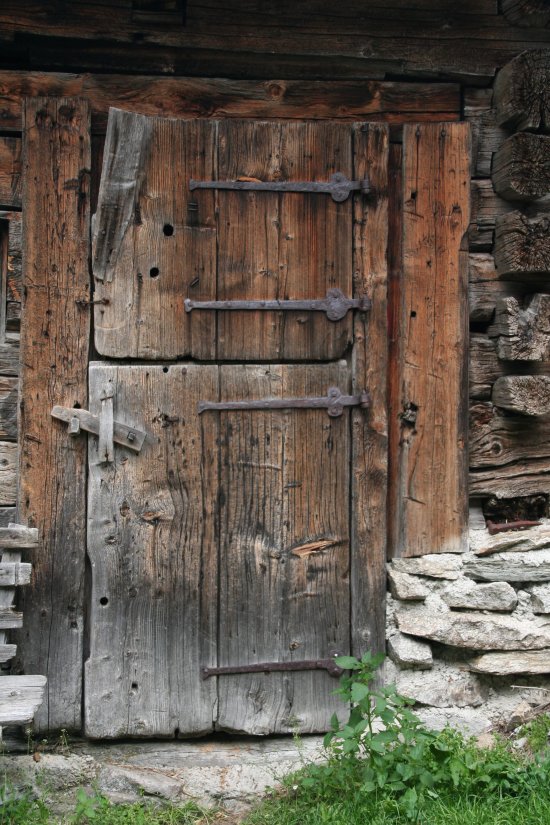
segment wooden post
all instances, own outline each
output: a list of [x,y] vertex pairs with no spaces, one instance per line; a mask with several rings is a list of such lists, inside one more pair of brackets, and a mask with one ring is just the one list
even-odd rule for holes
[[81,728],[81,715],[86,517],[86,440],[67,436],[66,427],[49,416],[52,404],[87,407],[87,375],[91,309],[83,303],[89,298],[89,231],[90,113],[86,101],[64,98],[32,98],[24,106],[23,191],[24,215],[24,296],[21,347],[21,378],[19,519],[40,530],[40,552],[33,561],[34,581],[24,594],[25,630],[18,638],[18,668],[48,675],[46,698],[36,718],[37,730]]

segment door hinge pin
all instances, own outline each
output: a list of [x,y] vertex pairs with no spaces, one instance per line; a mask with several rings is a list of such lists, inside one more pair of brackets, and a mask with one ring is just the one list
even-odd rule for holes
[[343,173],[335,172],[329,181],[264,181],[245,179],[218,181],[201,181],[193,179],[189,180],[189,190],[210,189],[244,191],[290,192],[330,194],[334,202],[342,202],[348,199],[351,192],[357,191],[364,195],[368,195],[370,191],[369,179],[355,180],[349,180]]
[[341,321],[352,308],[364,312],[370,310],[372,301],[366,296],[357,299],[347,298],[339,288],[329,289],[325,298],[321,299],[228,300],[196,301],[187,298],[184,303],[186,312],[194,310],[242,310],[263,311],[267,310],[298,311],[324,311],[330,321]]

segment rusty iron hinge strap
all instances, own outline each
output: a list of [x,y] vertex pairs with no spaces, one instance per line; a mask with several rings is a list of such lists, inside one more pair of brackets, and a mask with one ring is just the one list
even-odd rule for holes
[[235,666],[211,667],[201,667],[201,678],[204,680],[213,676],[255,673],[285,672],[311,670],[326,670],[331,677],[339,677],[344,672],[342,668],[337,665],[333,656],[332,658],[312,660],[261,663]]
[[272,310],[295,311],[324,311],[330,321],[340,321],[345,317],[349,310],[354,309],[364,312],[371,308],[371,300],[366,296],[354,299],[346,297],[340,289],[335,288],[329,290],[324,299],[295,299],[251,300],[227,300],[195,301],[187,298],[184,303],[186,312],[190,312],[195,309],[202,310]]
[[208,410],[261,410],[297,408],[306,409],[327,409],[329,417],[338,417],[342,415],[344,407],[359,406],[366,409],[370,404],[369,392],[365,391],[358,395],[345,395],[336,387],[330,387],[325,397],[288,398],[252,400],[218,402],[200,401],[198,405],[198,413],[200,414]]
[[358,191],[365,195],[370,194],[370,185],[368,179],[352,181],[348,179],[343,173],[337,172],[331,176],[330,181],[269,181],[249,180],[201,181],[193,179],[189,181],[189,190],[202,189],[215,189],[226,190],[313,193],[330,194],[335,203],[346,201],[352,191]]

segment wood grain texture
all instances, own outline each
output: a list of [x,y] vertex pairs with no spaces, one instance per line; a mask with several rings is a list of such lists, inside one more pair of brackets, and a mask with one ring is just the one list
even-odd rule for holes
[[[19,519],[40,530],[40,550],[33,562],[35,573],[32,586],[21,591],[25,616],[25,633],[19,635],[17,667],[49,675],[47,694],[37,718],[37,729],[80,729],[81,708],[84,602],[86,444],[83,439],[69,439],[64,427],[50,418],[52,402],[71,407],[78,404],[87,409],[87,366],[90,330],[89,311],[80,309],[76,301],[89,298],[89,191],[90,148],[88,104],[80,100],[34,98],[26,103],[23,152],[25,217],[24,232],[24,280],[25,294],[23,335],[21,345],[21,434]],[[44,233],[44,226],[56,229]]]
[[11,506],[0,506],[0,527],[7,527],[9,523],[15,522],[16,514],[16,510],[15,505]]
[[472,178],[489,178],[491,174],[492,159],[493,154],[508,137],[508,132],[497,125],[496,112],[492,102],[493,92],[491,88],[465,88],[464,93],[464,118],[470,125],[472,132]]
[[543,494],[547,495],[550,483],[550,459],[531,459],[524,461],[520,461],[505,465],[497,469],[493,467],[481,470],[471,471],[469,485],[470,495],[475,498],[486,498],[507,499]]
[[505,360],[528,361],[550,361],[550,295],[536,293],[529,298],[526,304],[522,305],[515,297],[502,298],[497,304],[494,323],[488,330],[490,337],[497,337],[497,353],[499,358]]
[[403,238],[403,286],[401,306],[402,343],[399,356],[401,429],[401,452],[397,468],[397,503],[392,509],[395,518],[393,555],[411,555],[466,550],[467,524],[467,365],[467,258],[463,238],[469,222],[469,128],[467,124],[405,126],[403,150],[404,231]]
[[26,96],[77,96],[89,100],[92,111],[92,125],[94,133],[105,134],[109,107],[113,107],[148,116],[184,118],[241,118],[245,117],[275,119],[364,119],[400,123],[425,119],[456,120],[460,117],[460,87],[453,83],[442,84],[365,81],[233,80],[220,78],[192,77],[165,78],[144,75],[88,74],[0,71],[0,128],[19,132],[21,125],[22,100]]
[[1,676],[0,681],[0,725],[21,725],[31,723],[35,714],[40,707],[44,699],[46,682],[46,678],[42,676],[26,675],[22,676]]
[[0,137],[0,204],[5,208],[21,208],[21,188],[22,184],[21,173],[21,142],[20,138],[14,137]]
[[[509,275],[517,275],[522,277],[534,275],[546,275],[550,269],[550,215],[546,213],[530,216],[519,211],[497,217],[495,235],[494,255],[497,267],[502,276]],[[525,280],[532,280],[529,276]]]
[[513,210],[514,206],[496,194],[490,179],[476,179],[471,181],[471,219],[468,236],[469,247],[472,252],[491,252],[494,240],[495,224],[499,217]]
[[13,505],[16,503],[17,489],[17,465],[18,445],[0,440],[0,505]]
[[517,375],[501,377],[495,383],[492,390],[492,402],[499,407],[528,416],[540,416],[550,413],[550,375],[533,376]]
[[502,144],[493,156],[492,173],[492,180],[495,191],[506,200],[527,202],[534,201],[550,193],[550,137],[537,134],[518,133],[512,136]]
[[[350,417],[348,410],[339,418],[330,419],[324,410],[303,410],[220,412],[220,514],[219,521],[220,561],[218,655],[220,665],[327,658],[332,650],[350,649]],[[249,674],[218,677],[219,728],[256,734],[323,731],[337,706],[333,693],[335,681],[323,671],[297,672],[289,673]],[[345,391],[350,390],[350,371],[345,362],[322,365],[220,366],[220,400],[277,397],[322,396],[330,385]],[[335,543],[320,552],[300,558],[291,550],[314,540],[331,540]]]
[[38,546],[39,542],[38,530],[35,528],[30,528],[19,524],[11,523],[0,528],[0,549],[9,550],[20,550],[24,548],[33,548]]
[[550,128],[550,48],[526,50],[515,57],[498,72],[494,86],[494,100],[498,124],[510,130],[546,129]]
[[470,468],[499,467],[516,462],[525,462],[533,459],[550,458],[550,417],[544,417],[527,419],[523,416],[504,413],[491,403],[475,403],[470,408]]
[[504,361],[498,358],[496,340],[489,338],[486,334],[475,333],[470,336],[470,367],[469,371],[470,379],[470,398],[484,400],[490,399],[492,385],[502,376],[518,374],[543,375],[550,373],[550,361],[532,362],[517,362]]
[[176,729],[190,736],[212,731],[216,710],[216,681],[200,679],[200,667],[216,665],[217,574],[216,523],[218,456],[216,418],[198,418],[197,401],[218,393],[217,367],[195,365],[163,367],[159,365],[118,367],[92,363],[90,367],[90,412],[99,415],[101,390],[108,381],[113,384],[115,417],[123,413],[129,424],[150,433],[139,456],[115,445],[115,464],[100,462],[95,438],[89,440],[90,476],[88,502],[88,551],[91,567],[90,620],[90,654],[85,666],[85,732],[92,738],[175,736]]
[[17,412],[18,390],[18,379],[13,377],[0,376],[0,438],[4,439],[17,440]]
[[355,656],[368,651],[384,650],[385,634],[385,567],[387,544],[388,427],[387,394],[388,366],[388,280],[389,196],[388,176],[389,156],[389,133],[383,125],[357,124],[354,133],[354,174],[363,178],[368,173],[375,194],[369,202],[357,200],[354,209],[354,293],[368,292],[372,299],[372,310],[366,317],[357,312],[354,319],[354,346],[352,358],[353,392],[361,392],[366,388],[372,397],[369,410],[352,409],[351,526],[352,534],[351,587],[351,617],[352,649]]
[[19,333],[7,333],[4,342],[0,342],[0,374],[7,376],[17,376],[19,373]]
[[[299,193],[241,192],[219,191],[217,195],[218,230],[218,298],[222,300],[237,299],[299,299],[324,297],[329,289],[337,286],[347,297],[352,295],[352,249],[350,233],[353,198],[337,204],[327,195]],[[335,123],[248,123],[239,121],[219,123],[217,177],[221,180],[233,180],[243,176],[264,180],[329,180],[336,171],[353,180],[351,125]],[[322,312],[240,312],[218,312],[217,327],[217,358],[231,360],[329,360],[341,357],[350,345],[352,337],[352,312],[339,322],[330,322]]]

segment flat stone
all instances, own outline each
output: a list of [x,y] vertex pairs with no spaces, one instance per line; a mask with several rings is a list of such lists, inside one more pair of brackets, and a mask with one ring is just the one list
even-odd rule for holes
[[422,581],[417,577],[394,569],[390,563],[388,573],[388,577],[391,595],[395,598],[402,600],[424,600],[430,592]]
[[433,662],[433,658],[431,648],[429,644],[407,636],[401,633],[399,633],[390,637],[387,642],[388,654],[392,661],[404,669],[415,668],[423,670],[432,668]]
[[398,611],[396,618],[399,629],[406,634],[428,639],[452,646],[482,650],[532,650],[550,647],[550,622],[538,621],[521,621],[511,616],[494,615],[475,612],[461,613],[454,611],[444,611],[422,606],[412,607]]
[[470,536],[470,548],[476,555],[483,556],[501,552],[525,552],[550,548],[550,526],[547,522],[538,526],[534,526],[525,530],[513,531],[496,534],[492,536],[486,531],[472,532]]
[[496,675],[531,674],[543,674],[550,673],[550,649],[543,649],[534,651],[512,651],[504,653],[496,652],[484,654],[470,661],[468,667],[472,672]]
[[440,708],[453,706],[458,707],[480,706],[483,702],[484,696],[477,678],[470,673],[462,671],[457,668],[439,664],[438,668],[428,671],[404,671],[399,674],[396,683],[397,690],[402,695],[413,699],[420,704]]
[[516,607],[518,599],[514,588],[506,582],[498,582],[483,584],[475,584],[471,579],[461,578],[448,585],[441,595],[446,604],[454,608],[461,608],[498,611],[511,611]]
[[531,607],[534,613],[541,614],[550,614],[550,584],[541,584],[537,585],[534,585],[528,589],[531,595]]
[[130,800],[142,794],[156,797],[174,802],[184,797],[182,782],[153,769],[108,765],[101,768],[98,779],[98,790],[110,797],[116,795],[116,798]]
[[428,554],[423,556],[412,558],[396,559],[392,561],[392,565],[393,569],[401,573],[406,573],[414,575],[420,575],[432,578],[454,580],[460,576],[462,565],[462,561],[460,556],[448,554]]
[[475,580],[519,582],[537,582],[550,581],[550,549],[542,549],[523,552],[513,552],[499,553],[488,558],[477,557],[470,553],[464,560],[464,574]]

